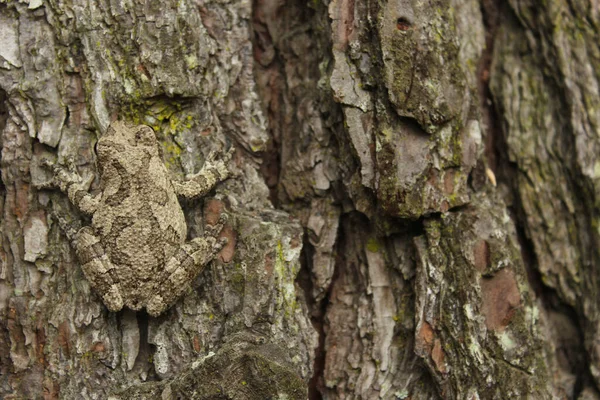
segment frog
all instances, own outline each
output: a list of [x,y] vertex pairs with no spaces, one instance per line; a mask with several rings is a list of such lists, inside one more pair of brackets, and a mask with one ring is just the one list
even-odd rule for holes
[[100,191],[94,194],[89,190],[93,179],[82,177],[75,169],[45,160],[42,164],[53,171],[51,180],[43,188],[58,187],[78,210],[91,218],[91,224],[76,228],[64,222],[64,218],[59,218],[59,223],[73,246],[85,277],[110,311],[117,312],[126,307],[135,311],[145,309],[150,316],[157,317],[171,307],[189,288],[191,283],[216,256],[228,241],[218,236],[228,219],[223,212],[214,226],[208,224],[203,235],[187,241],[187,225],[181,203],[204,197],[219,183],[231,176],[228,166],[235,148],[231,149],[218,159],[215,151],[210,154],[199,172],[188,176],[182,181],[172,179],[163,160],[159,142],[153,129],[149,126],[132,124],[124,121],[113,121],[96,143],[96,153]]

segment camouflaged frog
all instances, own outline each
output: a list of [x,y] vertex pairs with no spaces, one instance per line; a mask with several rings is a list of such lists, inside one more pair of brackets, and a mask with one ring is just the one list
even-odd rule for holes
[[222,228],[224,221],[223,215],[216,226],[208,229],[204,237],[186,240],[187,226],[178,197],[189,199],[200,197],[209,192],[216,184],[230,176],[226,165],[231,158],[233,148],[219,161],[212,154],[199,173],[189,177],[185,182],[172,181],[160,155],[159,144],[153,130],[145,125],[134,126],[118,121],[113,123],[97,143],[97,155],[101,192],[93,196],[88,190],[91,181],[82,179],[74,170],[47,163],[54,171],[53,182],[46,186],[58,186],[78,209],[92,217],[92,224],[79,229],[62,227],[73,244],[85,275],[110,311],[119,311],[125,306],[136,311],[144,307],[150,315],[157,316],[170,307],[187,289],[192,281],[215,256],[227,241],[216,237]]

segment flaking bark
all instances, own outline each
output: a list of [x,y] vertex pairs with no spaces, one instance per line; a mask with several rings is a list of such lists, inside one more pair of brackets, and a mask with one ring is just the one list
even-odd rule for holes
[[[592,1],[507,1],[412,0],[250,1],[83,2],[76,0],[0,1],[0,114],[2,179],[0,273],[0,395],[4,398],[86,399],[197,398],[449,399],[560,398],[599,399],[600,372],[598,342],[598,165],[598,10]],[[98,177],[94,145],[115,118],[153,127],[162,146],[163,160],[174,180],[199,171],[211,151],[236,146],[231,168],[235,175],[204,198],[183,205],[190,238],[198,236],[225,211],[231,216],[223,234],[230,240],[219,256],[192,284],[192,289],[158,319],[135,311],[109,312],[85,279],[69,242],[49,214],[64,209],[73,225],[85,220],[58,191],[34,189],[47,179],[42,159],[73,160],[81,176]]]

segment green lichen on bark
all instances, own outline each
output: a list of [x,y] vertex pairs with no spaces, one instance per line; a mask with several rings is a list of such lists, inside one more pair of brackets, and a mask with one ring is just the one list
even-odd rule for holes
[[[596,344],[599,328],[599,283],[598,266],[600,262],[598,223],[598,201],[600,193],[598,158],[600,147],[597,132],[600,125],[598,86],[599,82],[598,10],[589,7],[588,3],[553,0],[538,6],[511,1],[509,9],[505,10],[494,46],[491,88],[500,118],[509,159],[517,166],[510,174],[526,234],[532,245],[536,266],[544,283],[555,290],[561,300],[575,309],[581,319],[587,351],[591,354],[589,367],[597,386],[600,381],[600,347]],[[561,374],[566,372],[580,366],[564,365]]]
[[[314,332],[294,282],[299,269],[302,230],[285,213],[273,211],[266,186],[249,154],[260,151],[266,140],[264,121],[254,86],[247,2],[220,4],[179,1],[151,5],[140,3],[85,3],[69,1],[28,2],[0,2],[0,76],[3,183],[11,187],[2,193],[9,204],[0,223],[3,241],[19,243],[9,251],[8,272],[0,278],[2,290],[2,349],[9,361],[1,367],[13,369],[0,386],[0,397],[36,398],[46,389],[50,398],[99,398],[133,383],[174,378],[193,360],[218,350],[230,335],[250,329],[261,332],[268,342],[285,343],[279,353],[248,353],[258,375],[271,371],[262,393],[268,393],[273,382],[281,379],[280,393],[305,396],[306,381],[310,378],[315,344]],[[69,208],[60,194],[34,190],[33,185],[47,178],[40,159],[74,160],[75,167],[85,176],[97,174],[94,151],[94,142],[115,118],[152,126],[163,146],[164,159],[170,172],[178,178],[198,172],[212,149],[219,155],[234,142],[239,152],[230,166],[239,176],[220,185],[202,202],[183,204],[190,237],[202,235],[207,221],[225,211],[231,218],[223,234],[229,235],[230,246],[192,285],[192,289],[159,319],[128,310],[110,314],[91,290],[64,236],[47,213],[59,205],[70,213],[68,219],[79,222],[83,217]],[[18,321],[7,326],[7,319]]]
[[[468,176],[476,163],[482,148],[482,138],[475,103],[476,97],[474,64],[480,56],[483,45],[478,12],[475,8],[449,1],[423,3],[390,1],[382,4],[379,14],[378,28],[386,94],[392,104],[377,106],[377,125],[374,133],[378,179],[376,189],[379,205],[387,214],[412,219],[469,203]],[[464,49],[459,49],[457,42],[468,42]],[[472,24],[474,36],[464,27]]]
[[449,1],[413,1],[407,2],[395,0],[381,2],[381,11],[379,16],[381,48],[383,59],[383,71],[390,100],[399,116],[415,118],[423,129],[429,133],[436,133],[440,126],[460,115],[466,91],[465,77],[458,58],[459,48],[456,33],[454,11]]
[[[351,161],[345,153],[341,161],[345,170],[343,180],[357,209],[367,215],[378,209],[391,216],[414,219],[433,213],[440,212],[468,203],[467,178],[476,163],[482,148],[476,100],[476,72],[473,67],[481,53],[483,38],[479,11],[474,3],[468,6],[450,1],[408,2],[393,0],[384,2],[352,5],[340,0],[330,3],[329,11],[332,21],[333,55],[334,65],[329,80],[335,99],[343,106],[345,135],[339,141],[351,143]],[[468,43],[463,49],[457,44],[463,41]]]
[[404,218],[416,219],[423,215],[445,211],[469,202],[469,197],[467,184],[468,172],[474,166],[481,143],[481,135],[478,122],[473,119],[464,129],[459,122],[442,128],[438,137],[430,137],[414,123],[396,119],[392,117],[385,120],[381,118],[379,122],[380,131],[376,138],[378,149],[376,155],[379,178],[376,192],[380,207],[388,214]]
[[256,400],[271,399],[291,399],[304,400],[307,396],[307,387],[293,367],[284,348],[268,341],[263,337],[247,333],[241,333],[232,336],[216,353],[211,353],[195,361],[175,378],[158,383],[152,382],[130,387],[109,397],[110,400],[139,400],[153,398],[168,400],[185,398],[190,400],[227,399],[235,400],[240,399]]
[[534,399],[550,398],[551,389],[549,364],[553,356],[547,353],[536,304],[530,290],[516,239],[516,233],[504,206],[490,191],[475,196],[465,210],[426,221],[424,236],[414,239],[418,255],[416,286],[417,305],[416,352],[424,359],[441,390],[449,398],[469,398],[502,399],[515,396]]
[[[598,164],[598,10],[583,1],[510,2],[500,13],[493,68],[477,67],[486,41],[480,9],[493,2],[472,0],[291,1],[169,1],[161,3],[0,0],[0,121],[2,149],[0,280],[0,395],[32,399],[44,391],[48,398],[171,398],[195,396],[199,398],[306,398],[309,378],[311,394],[331,398],[432,399],[443,398],[505,398],[598,397],[591,378],[570,364],[579,364],[598,380],[597,321]],[[79,172],[95,174],[94,141],[115,117],[153,126],[162,144],[169,171],[179,177],[198,171],[210,150],[220,151],[234,141],[238,151],[232,165],[238,176],[218,187],[213,198],[184,206],[191,237],[201,235],[206,222],[224,210],[231,216],[225,232],[229,246],[170,311],[158,319],[129,311],[109,314],[91,291],[58,227],[47,218],[46,210],[65,201],[58,194],[38,193],[29,185],[41,179],[40,158],[76,159]],[[496,193],[486,181],[486,162],[480,154],[490,126],[479,115],[488,74],[504,134],[512,175],[499,176]],[[505,182],[514,183],[516,197],[509,205],[523,229],[523,253],[542,300],[536,299],[527,281],[506,204],[496,198],[508,192]],[[310,318],[310,314],[322,338],[318,349]],[[558,311],[572,304],[578,317]],[[273,209],[268,198],[296,217]]]

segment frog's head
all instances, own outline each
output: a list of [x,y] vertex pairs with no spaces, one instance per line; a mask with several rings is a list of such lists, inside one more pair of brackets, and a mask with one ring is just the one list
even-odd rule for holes
[[145,125],[131,125],[121,121],[115,121],[109,127],[106,132],[99,140],[96,147],[97,154],[100,165],[110,162],[114,160],[121,161],[123,157],[140,156],[147,154],[153,157],[159,156],[159,147],[157,139],[152,128]]

